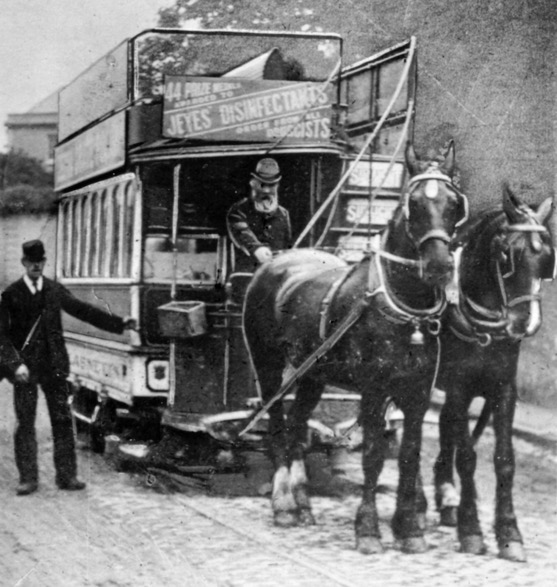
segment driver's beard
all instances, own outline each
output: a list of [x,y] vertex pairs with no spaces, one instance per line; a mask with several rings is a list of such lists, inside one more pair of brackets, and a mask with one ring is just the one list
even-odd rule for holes
[[261,200],[253,200],[255,210],[261,213],[266,213],[268,214],[274,212],[278,207],[278,199],[275,195]]

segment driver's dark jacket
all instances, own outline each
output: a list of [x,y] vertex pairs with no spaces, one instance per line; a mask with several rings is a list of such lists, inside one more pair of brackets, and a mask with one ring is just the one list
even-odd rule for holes
[[[75,317],[101,329],[116,333],[122,333],[124,328],[123,319],[76,298],[64,286],[43,276],[43,288],[33,295],[22,278],[11,284],[2,294],[0,304],[0,362],[5,375],[12,377],[19,366],[24,363],[32,370],[38,366],[47,367],[51,373],[63,377],[69,375],[69,360],[64,341],[61,318],[62,310]],[[34,335],[25,350],[20,351],[30,331],[42,311],[42,316]]]
[[289,213],[285,208],[279,205],[275,211],[268,214],[257,211],[250,198],[245,198],[232,205],[227,214],[227,225],[228,233],[235,247],[236,261],[234,271],[239,272],[253,272],[258,266],[253,254],[258,247],[265,246],[275,251],[291,248],[292,242],[291,224]]

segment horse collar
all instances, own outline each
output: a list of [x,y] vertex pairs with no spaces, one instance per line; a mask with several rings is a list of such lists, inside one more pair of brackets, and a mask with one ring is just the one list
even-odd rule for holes
[[411,338],[412,344],[423,344],[423,335],[421,331],[422,326],[426,325],[429,333],[433,335],[438,335],[440,331],[440,319],[446,307],[446,297],[439,294],[433,307],[422,310],[408,306],[394,296],[385,279],[383,268],[381,264],[381,253],[373,255],[370,262],[367,297],[376,299],[379,312],[389,321],[399,324],[412,324],[415,330]]

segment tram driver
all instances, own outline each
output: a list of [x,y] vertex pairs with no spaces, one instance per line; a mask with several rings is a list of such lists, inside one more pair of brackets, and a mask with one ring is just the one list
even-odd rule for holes
[[278,190],[281,177],[279,166],[273,158],[263,158],[257,164],[249,183],[249,195],[231,206],[227,214],[227,228],[228,234],[234,246],[235,262],[233,269],[235,273],[253,273],[258,266],[271,259],[274,251],[290,248],[292,238],[289,211],[278,203]]

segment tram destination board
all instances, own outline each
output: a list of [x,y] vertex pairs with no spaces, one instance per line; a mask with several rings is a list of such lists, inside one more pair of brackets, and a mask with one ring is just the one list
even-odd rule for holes
[[323,89],[323,84],[314,82],[302,82],[263,80],[232,79],[180,76],[165,76],[163,134],[169,138],[188,138],[215,141],[269,141],[280,140],[284,142],[328,142],[330,138],[331,98]]

